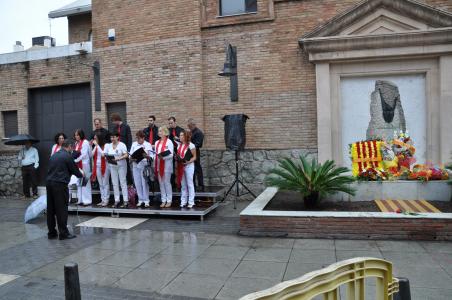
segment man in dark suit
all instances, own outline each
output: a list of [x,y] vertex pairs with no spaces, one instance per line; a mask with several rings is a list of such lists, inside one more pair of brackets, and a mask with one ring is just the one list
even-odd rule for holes
[[201,161],[200,148],[202,148],[204,138],[204,134],[203,133],[197,126],[194,119],[190,118],[187,125],[190,130],[192,135],[191,140],[191,141],[196,147],[196,157],[195,164],[194,179],[195,185],[199,191],[204,191],[203,171],[202,170]]
[[158,132],[158,128],[155,124],[156,119],[154,115],[150,115],[148,118],[148,127],[144,128],[143,131],[145,135],[145,140],[149,142],[152,145],[154,145],[157,140],[159,139]]
[[174,141],[179,139],[179,136],[180,134],[184,129],[178,126],[176,122],[176,118],[172,116],[168,118],[168,124],[169,136],[168,136],[172,141],[176,148],[177,146],[177,145]]
[[111,120],[112,122],[115,126],[112,131],[114,132],[118,132],[119,134],[119,141],[125,144],[129,152],[133,141],[132,140],[132,136],[130,126],[125,123],[122,120],[121,116],[117,113],[112,113],[111,116]]
[[94,118],[94,124],[95,128],[91,134],[90,137],[90,141],[92,142],[94,138],[95,135],[99,137],[107,143],[110,143],[110,134],[108,130],[104,128],[103,128],[101,119],[100,118],[96,118],[95,120]]
[[67,228],[68,210],[69,196],[68,185],[71,175],[74,175],[79,178],[83,178],[83,175],[77,167],[71,154],[72,148],[72,144],[67,140],[65,140],[62,145],[62,149],[51,156],[49,163],[46,179],[47,203],[47,215],[48,237],[50,239],[54,239],[58,237],[56,229],[55,218],[56,218],[58,226],[59,238],[60,240],[76,238],[76,236],[70,233]]
[[[131,146],[133,141],[132,138],[131,130],[129,125],[123,122],[121,116],[117,113],[112,113],[110,118],[113,124],[114,124],[114,129],[113,127],[112,132],[116,133],[116,131],[119,135],[119,141],[125,144],[127,148],[127,151],[130,151]],[[127,161],[127,184],[130,185],[133,183],[132,174],[128,158]]]

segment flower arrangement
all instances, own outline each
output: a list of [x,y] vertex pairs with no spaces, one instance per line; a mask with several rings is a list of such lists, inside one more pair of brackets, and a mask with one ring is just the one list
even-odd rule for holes
[[408,132],[399,131],[395,131],[393,139],[388,141],[376,140],[371,140],[356,142],[350,145],[350,154],[352,161],[352,173],[358,180],[375,181],[402,179],[428,181],[431,180],[447,180],[449,176],[448,172],[443,168],[435,167],[431,164],[420,164],[414,165],[416,161],[414,156],[416,149]]

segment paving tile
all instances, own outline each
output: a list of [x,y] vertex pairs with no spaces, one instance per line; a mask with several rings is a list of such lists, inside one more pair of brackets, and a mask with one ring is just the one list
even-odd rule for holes
[[125,248],[124,247],[124,251],[129,251],[141,253],[146,253],[152,255],[152,254],[156,254],[169,247],[169,244],[165,242],[152,240],[144,239],[146,240],[141,240],[136,242]]
[[278,248],[251,248],[247,253],[243,259],[244,260],[264,261],[283,262],[288,262],[292,250],[290,249]]
[[428,252],[437,253],[452,253],[452,242],[419,242],[420,245],[425,248]]
[[[49,279],[60,280],[64,280],[64,265],[67,263],[72,261],[67,259],[64,259],[48,264],[25,275],[31,277],[45,278]],[[78,266],[78,271],[80,272],[89,267],[91,264],[87,262],[77,262]]]
[[411,293],[411,299],[414,300],[448,300],[452,299],[452,289],[439,289],[423,288],[419,288],[413,287],[410,289]]
[[338,262],[341,261],[348,259],[360,257],[362,257],[383,258],[383,257],[380,251],[370,250],[337,250],[336,253],[336,257]]
[[113,286],[125,289],[149,292],[159,291],[178,275],[178,272],[167,272],[159,270],[143,269],[136,269],[119,279]]
[[226,246],[218,245],[214,244],[208,248],[203,252],[202,257],[211,258],[238,259],[242,259],[242,257],[246,254],[249,249],[248,247],[232,246]]
[[418,242],[414,241],[376,241],[376,243],[378,247],[381,251],[408,252],[426,252],[426,249],[419,244]]
[[451,289],[452,277],[448,274],[439,266],[429,266],[424,264],[414,265],[399,265],[395,264],[393,270],[393,272],[396,277],[404,277],[409,279],[411,287],[431,288],[446,289]]
[[285,273],[284,276],[284,281],[294,279],[302,276],[309,272],[321,269],[329,265],[330,264],[309,264],[298,262],[289,262]]
[[246,261],[241,261],[240,263],[232,274],[232,277],[262,278],[271,279],[282,280],[286,267],[287,263],[275,262]]
[[433,259],[451,276],[452,276],[452,253],[435,253],[435,255],[433,255]]
[[291,254],[290,261],[298,261],[304,263],[329,264],[336,262],[335,250],[311,250],[297,249],[293,249]]
[[96,244],[92,245],[94,248],[112,250],[116,250],[116,251],[125,249],[127,247],[135,243],[137,243],[137,240],[135,240],[128,238],[110,238],[102,241]]
[[359,240],[336,240],[335,242],[335,246],[337,250],[373,250],[378,251],[379,249],[375,241]]
[[439,265],[433,258],[434,254],[428,253],[405,252],[381,251],[383,258],[391,262],[395,265],[424,265],[428,266]]
[[214,245],[236,246],[248,247],[252,245],[256,239],[252,238],[236,236],[224,235],[226,236],[221,236],[215,243]]
[[226,277],[221,277],[209,275],[195,274],[181,273],[172,281],[164,288],[161,291],[162,294],[177,295],[202,298],[207,299],[213,299],[218,293],[223,286],[226,280]]
[[186,268],[190,264],[194,261],[196,257],[192,256],[170,255],[158,254],[139,266],[139,268],[143,268],[157,271],[176,272],[180,272]]
[[187,232],[183,232],[182,234],[182,238],[175,243],[188,244],[205,245],[209,245],[213,244],[219,239],[220,235],[214,234],[201,233]]
[[202,245],[194,244],[186,243],[188,244],[178,243],[174,243],[160,252],[160,254],[173,255],[181,255],[194,256],[196,257],[202,254],[209,246],[210,245]]
[[252,246],[254,248],[259,248],[263,247],[272,248],[279,248],[292,249],[295,240],[293,239],[279,238],[256,238]]
[[97,264],[118,266],[135,268],[142,264],[153,256],[151,254],[134,252],[126,251],[119,251],[115,253],[98,262]]
[[335,241],[333,240],[319,239],[296,239],[293,248],[299,249],[314,250],[319,249],[330,250],[334,250],[335,248]]
[[186,273],[191,273],[211,275],[224,276],[228,276],[232,273],[239,263],[239,260],[228,259],[208,258],[197,258],[183,271]]
[[106,286],[111,286],[122,277],[134,269],[126,267],[107,265],[94,264],[85,269],[79,273],[79,277],[80,283],[85,284],[90,284]]
[[97,263],[98,261],[102,260],[108,256],[109,256],[116,252],[115,250],[100,249],[89,247],[76,252],[73,254],[65,257],[64,260],[67,261],[79,263]]
[[0,286],[1,286],[16,279],[20,277],[20,276],[15,275],[1,274],[0,275]]
[[248,278],[230,277],[226,282],[221,290],[215,299],[228,300],[235,300],[240,298],[248,294],[269,288],[279,283],[280,281],[276,279],[252,278]]

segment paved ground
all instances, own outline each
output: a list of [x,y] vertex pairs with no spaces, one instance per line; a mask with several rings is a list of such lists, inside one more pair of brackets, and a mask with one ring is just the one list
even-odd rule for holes
[[[452,243],[430,242],[328,240],[303,239],[249,238],[237,236],[239,211],[248,203],[240,201],[238,210],[233,210],[231,203],[225,203],[203,223],[196,219],[153,218],[129,230],[115,230],[100,228],[74,228],[79,237],[70,241],[47,240],[44,215],[37,219],[31,224],[24,225],[22,221],[25,208],[29,203],[19,199],[0,199],[0,299],[64,299],[63,267],[65,263],[73,261],[79,264],[82,299],[236,299],[248,293],[269,287],[283,280],[291,279],[339,260],[359,256],[368,256],[384,258],[393,262],[395,276],[409,277],[412,288],[412,299],[452,299]],[[92,218],[88,215],[78,216],[72,214],[68,223],[72,226]],[[370,281],[368,292],[372,292],[373,285]]]

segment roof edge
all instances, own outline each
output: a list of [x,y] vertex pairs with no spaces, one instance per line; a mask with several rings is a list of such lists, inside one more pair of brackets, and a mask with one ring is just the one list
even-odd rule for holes
[[86,6],[72,7],[74,8],[64,9],[60,9],[49,12],[48,17],[51,18],[67,17],[68,16],[83,14],[91,12],[93,6],[89,5],[84,5]]

